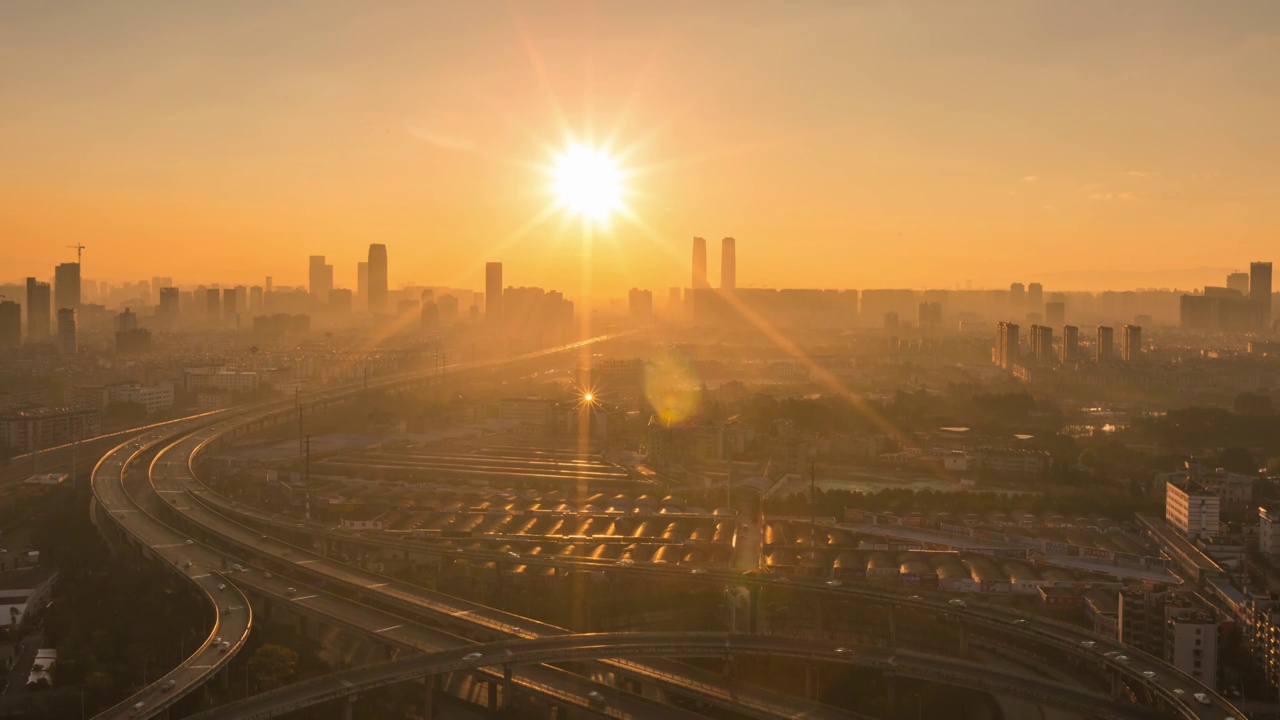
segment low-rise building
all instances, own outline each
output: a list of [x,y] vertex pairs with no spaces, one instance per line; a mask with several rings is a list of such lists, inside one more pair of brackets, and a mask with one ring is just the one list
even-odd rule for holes
[[1260,553],[1273,560],[1280,559],[1280,503],[1258,506],[1259,523],[1258,532],[1258,545]]
[[37,568],[0,572],[0,623],[21,626],[30,614],[43,608],[49,601],[53,585],[57,577],[57,571]]
[[1220,499],[1216,494],[1189,479],[1175,479],[1166,481],[1166,521],[1182,535],[1189,538],[1203,537],[1210,538],[1218,534],[1220,525],[1219,515],[1220,507]]
[[39,408],[19,411],[13,411],[0,415],[0,445],[22,452],[29,452],[65,444],[95,436],[101,432],[101,412],[95,408]]

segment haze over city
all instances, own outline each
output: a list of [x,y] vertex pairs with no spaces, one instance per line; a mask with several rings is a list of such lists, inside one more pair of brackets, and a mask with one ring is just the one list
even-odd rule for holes
[[1279,249],[1280,5],[1259,1],[665,1],[182,3],[0,4],[0,483],[0,717],[27,720],[479,720],[912,720],[1280,720],[1280,300],[1272,273]]
[[739,285],[774,287],[1001,287],[1017,276],[1036,274],[1066,289],[1188,288],[1267,254],[1280,227],[1275,127],[1279,122],[1267,68],[1276,66],[1280,10],[1265,1],[1233,3],[1230,11],[1190,0],[1125,3],[732,3],[382,5],[357,9],[335,1],[264,9],[254,2],[195,6],[139,1],[126,13],[91,3],[7,7],[0,48],[8,70],[0,80],[0,230],[7,239],[3,266],[15,276],[34,274],[54,260],[46,249],[93,239],[99,278],[117,280],[163,274],[199,283],[249,283],[271,266],[282,283],[305,281],[294,258],[300,250],[336,259],[340,286],[354,285],[353,265],[369,241],[393,244],[402,263],[391,281],[459,285],[495,250],[528,273],[522,281],[579,293],[581,240],[577,226],[552,216],[528,225],[551,199],[545,169],[558,149],[573,140],[607,147],[629,175],[627,201],[638,223],[619,218],[597,231],[591,256],[593,288],[615,296],[630,287],[672,285],[668,264],[689,235],[735,235],[755,249],[743,258]]

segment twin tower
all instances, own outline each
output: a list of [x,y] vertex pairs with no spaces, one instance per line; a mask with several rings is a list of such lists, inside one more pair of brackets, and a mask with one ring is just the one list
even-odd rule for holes
[[[736,289],[736,240],[731,237],[724,237],[721,242],[721,266],[720,289],[730,291]],[[707,247],[706,240],[701,237],[693,237],[692,280],[691,288],[696,289],[706,289],[710,287],[707,277]]]

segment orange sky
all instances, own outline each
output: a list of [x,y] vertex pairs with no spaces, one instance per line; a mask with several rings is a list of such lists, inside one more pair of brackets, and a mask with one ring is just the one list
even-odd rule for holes
[[1220,282],[1219,272],[1258,259],[1280,260],[1280,84],[1280,3],[1264,0],[1219,5],[1198,0],[931,2],[702,0],[697,2],[238,2],[20,3],[0,10],[0,281],[50,272],[85,243],[85,277],[128,280],[168,274],[178,282],[305,282],[307,254],[330,256],[339,286],[354,286],[355,264],[371,241],[389,245],[392,282],[480,287],[485,260],[503,260],[508,283],[581,291],[585,253],[579,225],[553,212],[545,223],[526,226],[551,200],[542,168],[567,137],[611,141],[631,172],[629,205],[640,224],[620,219],[597,232],[587,259],[596,291],[688,284],[689,237],[709,237],[715,281],[719,236],[738,237],[738,285],[807,287],[988,286],[1041,279],[1048,289]]

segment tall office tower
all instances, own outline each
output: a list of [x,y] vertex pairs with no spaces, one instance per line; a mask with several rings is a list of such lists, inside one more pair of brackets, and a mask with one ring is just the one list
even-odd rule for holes
[[207,321],[211,324],[221,324],[223,317],[221,306],[221,297],[218,289],[214,288],[206,290],[206,313]]
[[1020,358],[1020,350],[1019,325],[1008,322],[1000,322],[997,326],[997,342],[995,358],[996,364],[1003,368],[1007,369],[1017,364]]
[[705,239],[700,237],[693,237],[692,265],[692,275],[691,288],[696,290],[708,288],[709,284],[707,278],[707,252]]
[[736,290],[736,240],[732,237],[724,237],[722,241],[721,273],[720,286],[722,290],[730,292]]
[[77,347],[77,311],[72,308],[60,308],[57,313],[57,346],[59,354],[66,356],[75,355]]
[[26,282],[27,322],[27,334],[28,342],[35,342],[42,341],[49,337],[51,330],[52,317],[51,310],[51,290],[48,283],[39,282],[35,278],[27,277]]
[[1038,364],[1045,365],[1053,364],[1053,334],[1052,327],[1043,325],[1031,325],[1031,349],[1034,361]]
[[265,293],[269,293],[273,292],[273,276],[266,276],[265,281],[264,289]]
[[384,244],[371,244],[369,248],[367,267],[367,300],[368,308],[371,313],[385,313],[388,309],[388,258],[387,249]]
[[486,262],[485,307],[486,322],[492,325],[498,325],[502,323],[503,315],[503,270],[501,262]]
[[1226,282],[1226,287],[1231,290],[1237,291],[1244,296],[1248,296],[1249,292],[1250,278],[1248,273],[1242,272],[1234,272],[1227,275]]
[[315,297],[322,301],[327,301],[329,291],[333,289],[333,266],[325,263],[325,256],[313,256],[309,257],[309,292]]
[[251,286],[249,289],[249,304],[248,306],[251,311],[258,311],[263,309],[264,299],[264,291],[262,286]]
[[81,268],[79,263],[63,263],[56,266],[55,271],[55,309],[69,308],[74,309],[79,307],[81,303]]
[[1142,327],[1135,325],[1127,324],[1122,327],[1123,332],[1122,337],[1122,360],[1127,363],[1137,362],[1140,359],[1142,343],[1141,338]]
[[1058,326],[1064,324],[1065,320],[1065,303],[1061,301],[1050,301],[1045,304],[1044,320],[1050,326]]
[[171,287],[162,287],[159,291],[159,302],[157,308],[157,314],[164,322],[170,326],[176,325],[179,317],[179,292],[177,288]]
[[1250,268],[1249,301],[1254,305],[1256,314],[1258,318],[1258,325],[1261,329],[1269,331],[1271,327],[1272,283],[1272,262],[1252,262]]
[[1060,361],[1065,366],[1074,365],[1079,359],[1079,333],[1078,326],[1068,325],[1063,327],[1063,334],[1061,346]]
[[1099,326],[1097,329],[1096,352],[1095,358],[1098,363],[1108,362],[1112,360],[1114,356],[1114,333],[1113,328],[1106,326]]
[[9,348],[18,347],[21,343],[21,305],[14,301],[0,301],[0,348]]
[[368,282],[369,276],[368,272],[369,262],[359,262],[357,269],[357,278],[356,301],[361,306],[367,306],[368,302]]
[[1027,287],[1027,303],[1029,311],[1034,312],[1039,312],[1044,304],[1043,291],[1043,287],[1041,283],[1030,283]]

